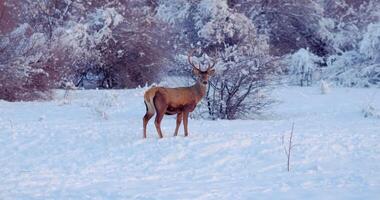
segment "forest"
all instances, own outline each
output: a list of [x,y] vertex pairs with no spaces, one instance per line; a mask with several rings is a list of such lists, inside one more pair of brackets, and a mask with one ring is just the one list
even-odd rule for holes
[[339,87],[380,87],[380,3],[376,0],[185,0],[12,0],[1,0],[0,6],[0,99],[8,101],[23,101],[51,99],[51,89],[118,89],[142,87],[164,81],[172,87],[178,86],[170,80],[180,79],[182,83],[192,82],[191,67],[187,62],[187,57],[190,50],[197,49],[193,57],[198,63],[204,64],[216,61],[216,75],[212,78],[200,116],[215,119],[229,119],[244,118],[253,113],[258,113],[272,102],[270,91],[279,85],[295,85],[306,87],[325,83]]

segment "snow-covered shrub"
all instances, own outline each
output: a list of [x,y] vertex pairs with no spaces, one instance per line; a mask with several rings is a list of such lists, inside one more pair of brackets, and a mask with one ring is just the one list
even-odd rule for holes
[[372,118],[376,118],[380,119],[380,112],[379,108],[375,105],[374,100],[377,93],[377,91],[373,91],[375,92],[368,98],[367,99],[365,103],[363,104],[362,108],[362,112],[365,118],[369,117]]
[[131,29],[130,23],[123,23],[114,30],[113,40],[109,40],[101,51],[104,64],[106,67],[105,80],[107,81],[107,85],[113,88],[135,87],[160,81],[161,73],[165,72],[169,62],[169,58],[174,55],[170,41],[170,31],[161,28],[166,25],[158,25],[162,22],[156,21],[145,21],[144,17],[141,17],[138,24],[134,24],[135,28]]
[[268,56],[269,48],[266,37],[261,35],[256,35],[256,29],[252,21],[245,16],[230,9],[225,2],[209,0],[210,1],[203,1],[198,5],[201,18],[196,24],[199,29],[198,33],[202,47],[208,54],[217,59],[216,74],[211,80],[210,86],[206,96],[208,113],[211,118],[230,119],[249,117],[255,112],[259,112],[271,102],[267,96],[267,86],[273,71],[273,66],[270,61],[272,59]]
[[315,55],[308,50],[304,48],[300,49],[289,57],[289,61],[288,74],[290,78],[290,82],[297,85],[304,86],[308,86],[312,85],[313,81],[314,75],[318,70],[319,72],[319,65],[322,61],[322,60],[319,56]]
[[320,34],[324,37],[326,42],[330,47],[330,53],[325,58],[327,66],[323,73],[323,78],[337,85],[353,87],[351,86],[368,87],[376,85],[380,82],[379,38],[380,34],[380,26],[378,22],[380,15],[379,11],[380,5],[376,1],[368,0],[366,1],[331,1],[324,4],[326,12],[325,18],[320,21]]
[[123,18],[114,8],[105,8],[103,9],[95,9],[94,13],[89,13],[83,20],[78,22],[71,20],[66,22],[61,26],[56,28],[53,33],[53,43],[51,48],[55,59],[51,61],[53,65],[57,67],[60,73],[61,82],[72,81],[78,86],[89,88],[93,88],[101,86],[104,73],[106,67],[102,58],[102,54],[99,47],[104,45],[108,40],[112,39],[112,31],[120,22]]
[[320,84],[321,94],[325,94],[329,93],[331,89],[330,90],[330,86],[329,83],[323,80],[320,82]]
[[361,41],[359,45],[359,52],[366,56],[366,58],[374,61],[379,63],[380,61],[380,23],[374,23],[376,24],[371,23],[367,28],[367,32],[363,34],[363,40]]
[[379,85],[380,81],[380,23],[375,24],[370,24],[363,35],[363,39],[360,40],[356,48],[349,51],[342,51],[341,53],[332,55],[327,58],[327,67],[324,73],[324,77],[338,85],[346,86],[353,87],[351,86],[369,87],[375,85]]
[[282,56],[296,51],[301,48],[308,48],[317,55],[321,56],[326,54],[327,52],[326,46],[319,32],[319,20],[323,17],[324,11],[322,4],[315,0],[283,0],[279,1],[257,0],[228,0],[229,7],[245,15],[252,20],[260,34],[264,34],[269,37],[270,53],[275,56]]
[[120,106],[119,105],[118,95],[116,93],[112,92],[110,93],[105,93],[99,101],[98,103],[98,107],[107,108]]
[[217,74],[212,78],[206,98],[207,102],[208,114],[213,118],[230,119],[251,117],[253,113],[258,113],[271,103],[271,101],[268,95],[269,90],[268,83],[269,82],[274,68],[269,61],[259,57],[252,52],[248,53],[244,53],[234,47],[225,48],[225,52],[221,53],[217,69]]
[[44,36],[46,40],[44,50],[45,61],[41,64],[48,68],[44,71],[49,75],[49,79],[53,79],[51,87],[63,87],[65,82],[70,81],[74,82],[76,86],[87,88],[116,88],[133,87],[158,80],[161,69],[166,65],[171,47],[170,40],[170,34],[166,26],[153,16],[155,12],[154,8],[156,4],[150,1],[130,0],[113,0],[99,1],[95,0],[81,1],[40,1],[26,0],[22,2],[18,0],[6,0],[6,5],[16,8],[14,16],[21,22],[29,25],[34,33],[38,33]]
[[[343,19],[322,18],[319,22],[320,29],[319,33],[324,40],[328,45],[328,50],[332,53],[341,53],[347,51],[353,50],[353,49],[357,48],[361,35],[359,28],[355,24],[351,23],[346,23],[342,21]],[[347,12],[352,12],[352,10],[348,10]]]
[[160,1],[160,3],[157,9],[157,13],[156,16],[157,18],[166,22],[170,24],[174,25],[177,23],[183,23],[183,22],[189,14],[189,10],[192,5],[190,4],[188,0],[176,0],[175,2],[171,1]]
[[369,87],[379,82],[380,64],[378,63],[374,63],[367,59],[363,55],[356,51],[349,51],[342,54],[329,56],[327,60],[327,67],[324,73],[324,77],[328,80],[338,85],[352,87],[352,86]]
[[371,24],[367,27],[367,31],[364,35],[362,40],[359,45],[359,52],[365,56],[366,60],[365,64],[363,71],[365,74],[366,79],[367,79],[369,84],[376,85],[380,85],[380,23],[374,23],[376,24]]
[[145,1],[132,0],[120,1],[115,9],[98,9],[94,14],[89,16],[89,20],[86,26],[90,30],[86,31],[90,36],[91,41],[94,41],[93,47],[87,48],[94,55],[93,66],[90,65],[86,70],[82,72],[79,81],[82,85],[85,82],[96,82],[89,84],[102,88],[117,88],[134,87],[158,81],[160,73],[166,65],[171,47],[170,38],[170,33],[165,24],[153,17],[154,12],[150,4]]
[[376,118],[380,119],[380,112],[373,106],[369,104],[365,106],[362,110],[362,112],[365,118],[369,118],[368,117],[372,118]]
[[32,28],[27,24],[22,24],[12,32],[4,37],[0,38],[0,46],[2,51],[0,55],[0,98],[9,101],[32,100],[43,98],[49,98],[50,96],[49,92],[51,81],[49,75],[46,71],[47,67],[45,63],[49,56],[46,46],[46,37],[40,33],[34,33]]
[[64,82],[62,86],[62,87],[64,90],[63,98],[60,101],[60,105],[63,105],[70,104],[72,99],[72,95],[73,95],[71,91],[74,90],[78,89],[73,82],[69,81],[68,82]]
[[97,101],[93,102],[94,104],[91,106],[89,107],[92,107],[97,116],[104,120],[108,120],[110,118],[110,114],[109,113],[110,109],[114,107],[118,107],[120,105],[119,103],[118,94],[113,92],[107,92],[103,94]]

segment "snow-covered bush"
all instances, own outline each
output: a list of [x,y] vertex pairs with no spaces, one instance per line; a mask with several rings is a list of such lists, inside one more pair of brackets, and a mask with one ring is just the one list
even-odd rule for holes
[[255,25],[259,33],[267,35],[269,37],[270,53],[275,56],[282,56],[296,51],[301,48],[308,48],[315,54],[319,56],[325,55],[327,52],[326,46],[319,32],[319,20],[324,16],[324,10],[321,1],[315,0],[283,0],[279,1],[257,0],[229,0],[228,3],[231,8],[247,16]]
[[115,88],[135,87],[157,82],[161,79],[161,75],[166,71],[170,58],[176,56],[172,50],[171,35],[170,30],[164,28],[166,24],[162,24],[160,21],[154,20],[150,21],[146,16],[139,16],[138,23],[132,25],[129,23],[123,23],[114,30],[113,39],[109,41],[101,47],[102,59],[106,68],[105,79],[110,87]]
[[354,86],[369,87],[375,85],[379,85],[380,81],[380,23],[375,24],[369,24],[363,35],[363,37],[358,43],[357,47],[349,51],[342,51],[341,53],[337,54],[330,55],[327,59],[327,67],[324,73],[325,78],[326,78],[338,85],[347,86]]
[[372,22],[367,28],[367,32],[365,32],[363,36],[363,40],[359,43],[359,50],[367,59],[372,60],[379,63],[380,61],[380,24],[379,22],[374,24]]
[[288,63],[289,63],[288,72],[289,77],[292,84],[294,84],[302,86],[308,86],[312,85],[316,72],[320,72],[319,66],[322,61],[322,60],[319,56],[315,55],[308,50],[309,49],[304,49],[302,48],[290,56]]
[[113,29],[120,24],[123,18],[114,8],[105,8],[103,9],[96,9],[93,13],[89,13],[83,20],[78,22],[72,20],[68,21],[61,26],[56,28],[53,33],[53,43],[51,48],[55,58],[52,62],[53,65],[59,67],[60,75],[62,82],[69,81],[73,81],[78,86],[89,88],[101,87],[105,76],[105,71],[108,66],[105,66],[100,47],[106,44],[112,37]]
[[321,94],[325,94],[329,93],[331,89],[330,90],[330,86],[329,83],[323,80],[322,80],[320,84]]
[[325,56],[326,68],[323,73],[323,78],[337,85],[353,87],[351,86],[368,87],[378,85],[380,81],[379,41],[380,29],[378,21],[380,16],[380,5],[375,1],[370,0],[362,1],[332,1],[324,3],[326,14],[325,18],[320,21],[320,34],[324,37],[326,42],[330,47],[329,55]]
[[[355,49],[358,45],[361,36],[359,28],[353,23],[349,23],[345,22],[340,18],[335,19],[329,18],[322,18],[319,22],[320,29],[319,33],[326,43],[328,47],[329,53],[341,53]],[[348,10],[349,14],[353,10]]]
[[[28,26],[32,33],[37,33],[45,38],[44,46],[36,49],[34,53],[43,55],[44,59],[39,61],[39,65],[43,65],[50,81],[49,86],[53,88],[64,87],[65,82],[73,82],[77,86],[85,88],[118,88],[133,87],[157,81],[162,68],[168,63],[169,52],[171,52],[170,33],[169,29],[165,29],[165,25],[154,18],[155,11],[153,2],[134,0],[113,0],[99,1],[95,0],[81,1],[39,1],[27,0],[23,1],[17,0],[6,0],[6,6],[10,6],[15,12],[13,16]],[[11,47],[6,45],[7,38],[3,38],[0,44],[1,49]],[[3,55],[4,60],[9,58]]]
[[118,95],[117,94],[112,92],[110,93],[107,92],[101,97],[97,103],[98,104],[93,105],[93,110],[100,118],[104,120],[108,120],[110,117],[109,112],[110,108],[114,107],[118,107],[119,105]]
[[369,104],[365,106],[362,110],[362,112],[365,118],[376,118],[380,119],[380,112],[373,106]]
[[217,71],[216,75],[211,79],[211,83],[206,97],[208,113],[211,118],[230,119],[250,117],[255,112],[259,112],[271,102],[267,96],[267,89],[268,82],[273,71],[273,67],[270,62],[271,58],[268,54],[269,48],[266,36],[258,35],[254,25],[251,20],[244,15],[235,12],[229,8],[226,2],[214,1],[210,0],[208,1],[202,1],[199,5],[199,12],[204,13],[199,16],[204,17],[196,24],[199,28],[198,34],[203,48],[218,61],[216,69]]
[[228,47],[221,55],[217,70],[217,74],[213,77],[206,97],[207,101],[208,114],[213,118],[230,119],[251,117],[253,113],[258,113],[271,103],[271,101],[268,95],[268,85],[274,68],[269,61],[254,54],[254,51],[249,53],[244,53],[234,47]]
[[42,33],[34,33],[32,28],[27,24],[22,24],[12,32],[4,37],[0,38],[0,46],[1,50],[0,57],[0,99],[9,101],[32,100],[43,98],[49,98],[48,91],[52,82],[51,78],[48,73],[48,67],[44,64],[49,57],[49,54],[45,46],[47,38]]
[[363,64],[365,65],[363,70],[362,70],[365,74],[366,79],[367,79],[369,84],[376,85],[380,86],[380,24],[379,22],[374,24],[371,23],[367,28],[367,32],[364,34],[363,39],[359,44],[359,52],[365,56],[366,62]]
[[370,75],[377,69],[376,65],[370,65],[362,55],[356,51],[349,51],[342,54],[332,55],[328,57],[326,62],[327,66],[323,73],[324,78],[336,84],[336,85],[352,87],[353,86],[360,86],[369,87],[371,84],[370,80],[372,79]]

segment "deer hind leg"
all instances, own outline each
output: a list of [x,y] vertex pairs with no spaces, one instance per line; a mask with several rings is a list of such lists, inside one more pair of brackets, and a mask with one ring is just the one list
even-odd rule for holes
[[143,118],[143,138],[146,138],[147,137],[146,128],[147,130],[147,125],[149,121],[154,115],[155,112],[151,108],[152,105],[147,105],[150,103],[146,104],[148,103],[144,101],[146,108],[146,113]]
[[178,134],[179,127],[181,123],[182,119],[182,115],[183,115],[181,112],[177,114],[176,126],[174,136],[177,136]]
[[162,135],[161,127],[160,125],[167,108],[167,105],[165,105],[163,97],[158,93],[157,93],[154,99],[154,103],[156,110],[157,115],[156,113],[155,123],[156,129],[160,138],[163,138],[163,133]]
[[147,112],[143,118],[143,138],[146,138],[147,136],[146,130],[147,128],[148,121],[152,118],[154,114],[149,113]]
[[189,113],[188,112],[184,112],[183,115],[184,130],[184,136],[187,137],[189,135],[188,130],[188,117]]
[[146,132],[148,121],[153,117],[154,113],[151,113],[147,112],[144,117],[143,120],[143,138],[146,138],[147,136]]

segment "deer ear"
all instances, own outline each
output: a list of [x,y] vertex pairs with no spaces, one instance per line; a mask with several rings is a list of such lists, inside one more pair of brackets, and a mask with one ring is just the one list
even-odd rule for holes
[[207,72],[209,76],[211,76],[215,74],[215,68],[211,68],[213,69],[209,69]]
[[199,75],[200,74],[200,70],[195,67],[192,68],[192,73],[195,75]]

